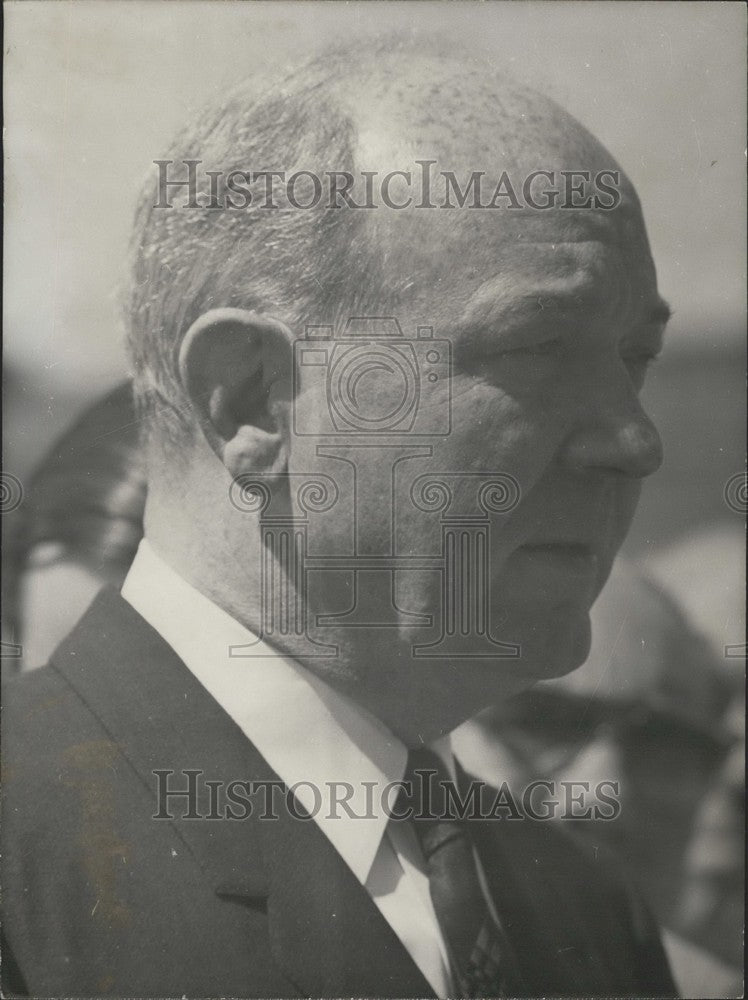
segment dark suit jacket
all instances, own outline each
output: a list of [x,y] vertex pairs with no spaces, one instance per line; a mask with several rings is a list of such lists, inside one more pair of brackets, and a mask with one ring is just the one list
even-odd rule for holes
[[[278,780],[260,754],[155,631],[117,593],[103,591],[48,666],[11,681],[4,700],[3,885],[7,988],[42,996],[426,997],[432,990],[365,891],[312,820],[296,820],[280,808],[278,820],[157,819],[156,770],[202,770],[202,780]],[[654,926],[605,862],[589,857],[548,823],[527,821],[471,823],[493,894],[519,956],[529,996],[676,995]]]

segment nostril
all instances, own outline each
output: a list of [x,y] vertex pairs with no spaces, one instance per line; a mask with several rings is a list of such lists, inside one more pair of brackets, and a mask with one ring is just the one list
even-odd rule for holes
[[651,475],[659,469],[663,461],[663,448],[660,436],[653,424],[647,419],[630,429],[629,433],[630,437],[628,450],[631,456],[631,470],[633,474],[643,477]]
[[654,425],[645,416],[624,423],[609,421],[575,433],[566,443],[565,458],[567,465],[578,472],[591,472],[598,471],[613,472],[636,478],[644,478],[656,472],[663,462],[663,450],[660,437]]

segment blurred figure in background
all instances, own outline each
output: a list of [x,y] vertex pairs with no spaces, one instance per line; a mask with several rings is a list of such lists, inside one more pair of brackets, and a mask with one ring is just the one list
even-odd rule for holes
[[647,562],[647,571],[666,593],[674,595],[690,622],[710,643],[724,671],[732,676],[732,684],[741,685],[745,660],[745,645],[740,656],[737,646],[745,641],[745,510],[731,508],[732,520],[710,524],[688,534],[687,538],[658,549]]
[[101,587],[107,584],[120,588],[143,533],[142,522],[146,491],[145,472],[141,457],[130,381],[124,382],[88,408],[56,442],[29,481],[20,513],[11,566],[11,613],[15,621],[15,633],[22,635],[23,669],[43,664]]
[[671,598],[632,564],[620,557],[592,612],[593,643],[586,664],[562,679],[546,681],[464,726],[454,737],[455,750],[467,770],[493,782],[504,781],[519,792],[532,781],[585,782],[593,791],[599,783],[616,782],[620,811],[610,820],[564,818],[559,824],[574,836],[615,852],[659,919],[676,981],[685,997],[742,996],[742,890],[743,880],[742,747],[732,708],[728,725],[725,713],[729,705],[743,703],[740,679],[729,673],[706,637],[696,630]]
[[[592,612],[593,644],[586,664],[562,679],[545,682],[460,728],[454,735],[454,747],[467,772],[517,790],[534,780],[618,782],[621,808],[614,821],[564,821],[564,827],[574,835],[615,851],[667,930],[665,941],[683,996],[738,996],[742,918],[737,892],[742,893],[742,760],[737,718],[742,722],[742,695],[708,641],[663,590],[624,559],[619,559]],[[25,669],[42,664],[103,585],[121,586],[142,535],[146,484],[130,385],[126,382],[89,408],[54,446],[28,487],[17,565]]]
[[544,682],[503,706],[483,714],[469,730],[462,759],[468,770],[492,771],[517,788],[538,779],[620,782],[621,813],[611,822],[574,821],[575,833],[615,849],[647,895],[661,923],[672,925],[682,884],[682,871],[691,829],[699,804],[715,779],[726,753],[726,741],[721,732],[721,721],[731,690],[708,643],[691,627],[675,604],[631,564],[619,558],[606,586],[592,611],[593,639],[590,655],[584,665],[563,679]]
[[744,873],[741,861],[743,855],[745,820],[745,707],[742,694],[737,694],[728,707],[724,721],[724,731],[730,742],[729,751],[723,762],[716,780],[700,804],[686,858],[685,882],[679,902],[678,915],[679,927],[685,936],[703,943],[708,949],[728,962],[739,963],[743,948],[742,922],[744,911]]

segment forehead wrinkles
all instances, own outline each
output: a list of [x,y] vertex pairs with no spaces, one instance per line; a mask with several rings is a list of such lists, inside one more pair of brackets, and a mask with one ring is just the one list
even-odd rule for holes
[[520,244],[513,247],[511,253],[493,263],[499,273],[482,283],[470,297],[457,320],[459,329],[479,329],[545,310],[553,310],[554,314],[582,312],[605,315],[630,315],[635,301],[645,289],[638,287],[641,277],[632,268],[621,246],[595,241],[571,243]]
[[[565,273],[575,260],[573,247],[589,247],[617,249],[619,269],[624,265],[647,283],[653,267],[646,231],[636,195],[626,181],[620,205],[612,211],[591,210],[565,211],[559,208],[544,213],[527,209],[518,211],[459,208],[454,210],[435,209],[422,212],[412,208],[399,212],[374,212],[368,220],[373,241],[394,265],[390,272],[393,284],[429,288],[437,284],[457,302],[464,303],[481,282],[500,271],[513,271],[520,262],[523,268],[531,268],[537,260],[539,245],[551,248],[543,257],[543,263],[550,273]],[[590,263],[594,265],[594,252],[579,250],[580,255],[591,254]]]

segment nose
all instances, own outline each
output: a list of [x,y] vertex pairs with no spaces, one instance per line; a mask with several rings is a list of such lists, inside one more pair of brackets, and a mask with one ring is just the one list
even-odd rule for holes
[[592,413],[588,412],[584,421],[568,438],[565,450],[566,463],[577,472],[609,472],[638,479],[651,475],[661,466],[663,457],[662,442],[654,425],[642,408],[637,397],[627,395],[617,400],[609,397]]

